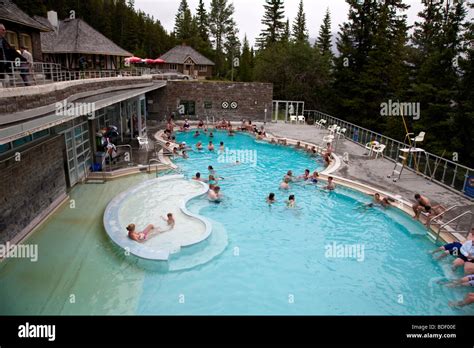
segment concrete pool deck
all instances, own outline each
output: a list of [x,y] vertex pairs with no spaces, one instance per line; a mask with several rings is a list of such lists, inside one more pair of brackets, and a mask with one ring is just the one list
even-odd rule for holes
[[[386,177],[392,172],[395,163],[384,158],[371,159],[366,156],[367,150],[363,147],[346,139],[341,139],[338,141],[335,153],[340,156],[347,152],[349,156],[348,163],[341,161],[341,166],[333,172],[333,174],[347,179],[356,181],[382,190],[389,191],[399,194],[406,199],[414,201],[413,197],[415,193],[419,193],[428,197],[430,200],[448,207],[457,204],[462,204],[466,209],[472,208],[473,204],[469,199],[455,193],[408,170],[404,171],[400,180],[396,182]],[[265,127],[268,132],[278,137],[297,139],[322,145],[324,136],[328,134],[327,130],[308,125],[293,125],[282,123],[267,123]]]

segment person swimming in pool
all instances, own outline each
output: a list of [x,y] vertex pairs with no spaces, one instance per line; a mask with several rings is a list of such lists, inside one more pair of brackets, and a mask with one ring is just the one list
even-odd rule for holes
[[268,197],[266,199],[267,204],[272,205],[274,203],[276,203],[275,195],[274,193],[270,193]]
[[199,141],[196,145],[197,150],[203,150],[203,146],[201,141]]
[[152,235],[161,232],[157,229],[155,229],[154,225],[151,224],[146,227],[142,232],[137,232],[136,229],[136,225],[132,223],[133,224],[129,224],[126,228],[128,232],[128,237],[133,240],[137,242],[142,243],[148,240]]
[[213,141],[210,141],[208,146],[208,150],[212,152],[213,151],[215,150],[214,146],[212,142]]
[[299,175],[299,179],[300,179],[304,181],[308,181],[310,178],[310,170],[308,169],[306,169],[304,174],[300,176]]
[[170,228],[170,229],[174,228],[175,224],[176,223],[172,213],[168,213],[166,218],[162,216],[161,218],[165,221]]
[[284,178],[290,179],[289,180],[290,182],[294,181],[293,173],[290,169],[285,176]]
[[212,190],[217,186],[218,182],[218,181],[215,177],[215,176],[211,174],[209,175],[208,184],[210,189]]
[[286,201],[287,207],[288,208],[295,208],[296,204],[296,200],[294,195],[290,195],[288,200]]
[[184,159],[188,159],[189,157],[189,156],[186,151],[183,150],[182,152],[182,156]]
[[220,202],[222,198],[222,194],[220,192],[220,188],[219,186],[215,186],[214,188],[209,190],[208,195],[208,199],[213,202]]
[[201,174],[202,173],[198,172],[196,174],[192,179],[196,181],[202,181],[200,182],[204,181],[201,179]]
[[194,135],[194,138],[196,138],[200,136],[200,132],[197,130]]
[[316,171],[314,171],[311,178],[311,183],[316,184],[318,183],[319,177],[319,173]]
[[335,190],[336,186],[336,183],[335,185],[334,180],[332,176],[331,176],[329,177],[328,178],[328,182],[327,186],[324,187],[324,189],[331,191]]
[[214,137],[214,135],[212,131],[210,131],[209,137],[212,138]]
[[219,151],[222,152],[225,150],[224,144],[225,143],[221,141],[220,144]]
[[287,177],[285,177],[281,183],[280,185],[280,189],[284,190],[288,190],[290,188],[289,183],[290,183],[290,179]]

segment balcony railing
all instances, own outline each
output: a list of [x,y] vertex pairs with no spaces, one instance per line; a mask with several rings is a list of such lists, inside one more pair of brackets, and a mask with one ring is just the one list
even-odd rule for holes
[[45,63],[35,62],[30,66],[28,63],[19,61],[4,61],[0,60],[0,64],[4,66],[5,73],[0,74],[0,82],[3,87],[18,87],[45,84],[66,81],[71,81],[85,79],[119,77],[134,76],[141,76],[151,74],[150,68],[132,68],[120,70],[102,70],[96,71],[92,70],[76,71],[72,71],[62,68],[60,64],[52,63]]
[[[428,152],[426,152],[426,156],[419,152],[410,157],[406,164],[406,168],[412,171],[420,174],[427,179],[437,183],[473,201],[473,199],[466,195],[466,189],[470,176],[474,174],[474,169],[449,160]],[[305,110],[306,120],[312,119],[316,122],[322,119],[326,120],[326,126],[335,124],[342,128],[346,128],[346,139],[363,146],[372,141],[376,141],[386,146],[384,154],[384,157],[394,162],[398,162],[401,149],[407,148],[407,145],[399,141],[367,129],[316,110]],[[416,155],[416,160],[413,159]]]

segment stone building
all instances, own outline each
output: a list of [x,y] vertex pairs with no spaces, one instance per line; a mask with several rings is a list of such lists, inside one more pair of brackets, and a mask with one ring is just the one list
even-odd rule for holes
[[185,45],[181,45],[173,48],[161,56],[159,58],[167,62],[160,67],[166,71],[175,71],[192,77],[198,79],[204,79],[212,77],[213,68],[216,64],[191,47]]

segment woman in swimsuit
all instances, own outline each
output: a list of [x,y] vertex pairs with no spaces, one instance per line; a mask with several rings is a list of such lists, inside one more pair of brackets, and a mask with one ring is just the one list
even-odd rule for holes
[[150,234],[152,234],[152,231],[159,232],[157,228],[156,230],[152,224],[151,224],[146,227],[142,232],[136,232],[135,230],[136,228],[135,224],[131,224],[126,227],[126,228],[128,232],[128,237],[133,240],[140,243],[144,242],[149,239]]

